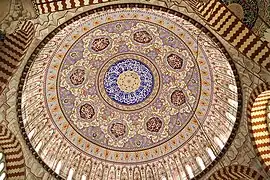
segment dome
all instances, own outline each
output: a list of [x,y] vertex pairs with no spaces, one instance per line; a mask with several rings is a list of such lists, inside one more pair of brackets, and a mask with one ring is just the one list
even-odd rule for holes
[[29,142],[38,158],[52,171],[60,177],[67,178],[73,175],[77,179],[99,178],[105,175],[111,178],[121,176],[121,179],[138,178],[156,179],[177,178],[192,178],[207,170],[229,145],[232,132],[238,124],[241,95],[239,91],[238,76],[234,66],[228,54],[215,37],[197,22],[179,13],[162,11],[158,6],[144,7],[119,6],[106,6],[103,11],[92,10],[75,17],[57,28],[44,39],[34,52],[26,65],[21,80],[19,98],[20,102],[19,111],[21,118],[21,125]]

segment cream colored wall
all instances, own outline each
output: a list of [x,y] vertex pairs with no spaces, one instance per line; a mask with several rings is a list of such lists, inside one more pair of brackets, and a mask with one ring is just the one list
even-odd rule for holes
[[11,4],[11,1],[9,0],[1,0],[0,3],[0,21],[2,21],[9,13],[10,8]]
[[0,0],[0,30],[4,31],[8,34],[12,33],[13,32],[17,29],[20,24],[20,22],[25,20],[27,19],[31,19],[35,17],[36,17],[35,9],[33,8],[31,0]]

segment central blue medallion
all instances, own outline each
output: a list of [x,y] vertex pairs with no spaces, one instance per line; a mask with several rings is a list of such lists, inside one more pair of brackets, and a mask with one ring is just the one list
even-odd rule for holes
[[113,100],[118,103],[128,105],[132,105],[140,103],[144,101],[151,93],[153,89],[154,84],[154,80],[153,75],[150,69],[145,64],[140,61],[133,59],[125,59],[116,62],[110,66],[108,70],[105,75],[104,82],[104,87],[108,96]]

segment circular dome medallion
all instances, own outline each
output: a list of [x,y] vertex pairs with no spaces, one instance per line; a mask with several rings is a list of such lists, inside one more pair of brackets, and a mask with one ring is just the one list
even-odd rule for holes
[[[75,174],[86,174],[87,178],[96,178],[105,175],[103,168],[107,167],[108,172],[114,172],[115,167],[121,171],[120,176],[124,177],[125,172],[132,172],[133,179],[139,178],[138,174],[145,174],[142,169],[152,172],[154,166],[164,173],[154,173],[158,174],[171,173],[173,180],[185,176],[184,172],[172,171],[178,167],[185,168],[188,162],[195,157],[201,157],[206,168],[213,162],[213,154],[217,157],[228,140],[237,120],[240,98],[236,81],[238,77],[231,61],[208,33],[193,24],[185,18],[159,10],[157,6],[153,8],[132,8],[124,5],[119,8],[111,6],[102,11],[93,11],[92,14],[86,13],[60,27],[41,43],[46,45],[37,49],[27,64],[21,80],[18,111],[22,126],[33,148],[45,163],[54,170],[56,166],[50,162],[60,160],[68,168],[75,168]],[[192,166],[195,176],[201,171],[200,166],[194,162]],[[67,178],[65,171],[60,171],[60,176]],[[96,169],[89,174],[91,167]],[[160,175],[157,179],[163,179]]]
[[143,56],[136,53],[133,54],[125,53],[112,58],[107,61],[101,69],[97,79],[98,79],[97,87],[98,87],[102,99],[112,107],[122,111],[131,111],[140,109],[144,107],[153,101],[157,95],[160,88],[160,79],[158,71],[153,63],[147,58]]
[[[121,91],[122,91],[126,93],[130,93],[134,92],[139,89],[141,83],[141,79],[139,75],[135,72],[131,70],[126,70],[128,71],[123,72],[118,76],[117,80],[117,84]],[[152,75],[150,74],[151,79],[152,79]],[[151,90],[147,90],[150,91],[151,93]],[[147,89],[149,89],[148,87]]]
[[126,59],[121,61],[117,62],[111,66],[105,75],[104,86],[106,92],[110,98],[121,104],[131,105],[133,104],[137,104],[143,101],[151,94],[154,83],[154,80],[151,71],[143,64],[140,61],[132,59]]

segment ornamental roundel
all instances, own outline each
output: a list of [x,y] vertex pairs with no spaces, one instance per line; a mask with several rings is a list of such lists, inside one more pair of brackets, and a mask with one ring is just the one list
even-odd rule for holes
[[181,69],[183,64],[183,60],[179,55],[175,54],[171,53],[173,54],[169,54],[167,57],[167,61],[170,66],[174,69]]
[[95,114],[94,109],[89,103],[86,103],[82,105],[81,106],[79,110],[80,117],[83,119],[90,120],[94,115]]
[[[33,148],[45,164],[55,172],[56,165],[50,162],[61,160],[65,167],[75,170],[76,177],[84,175],[89,179],[103,176],[105,171],[112,176],[117,170],[122,178],[128,174],[129,179],[139,179],[147,171],[158,179],[170,176],[174,179],[190,176],[183,171],[175,171],[176,167],[184,169],[191,165],[186,163],[197,156],[203,160],[205,168],[210,166],[214,159],[219,156],[222,151],[222,147],[215,143],[217,138],[225,145],[229,138],[237,120],[240,98],[237,85],[237,75],[233,65],[227,53],[223,51],[208,33],[200,30],[198,24],[194,25],[180,16],[159,10],[157,5],[154,9],[122,6],[111,6],[100,11],[92,11],[85,13],[54,31],[50,38],[45,38],[43,47],[37,49],[27,65],[23,74],[19,91],[20,101],[18,112],[22,114],[21,119],[23,128]],[[201,165],[194,161],[191,168],[196,177],[202,170]],[[67,179],[66,171],[60,170],[59,176]],[[197,32],[201,32],[198,39]]]
[[109,46],[110,42],[109,43],[109,38],[106,38],[102,37],[100,38],[94,39],[91,45],[91,49],[97,52],[104,50],[105,48]]
[[184,94],[183,91],[179,90],[175,90],[171,95],[171,100],[172,104],[174,104],[176,106],[180,106],[186,102],[186,99]]
[[152,103],[156,98],[160,89],[161,84],[160,77],[160,73],[155,65],[151,59],[139,53],[124,52],[112,57],[106,62],[101,67],[98,73],[97,84],[97,89],[102,100],[110,106],[115,108],[115,110],[124,111],[126,112],[140,110],[145,107]]
[[145,100],[152,92],[154,84],[154,79],[153,75],[151,71],[145,64],[138,60],[132,59],[124,59],[112,64],[106,72],[104,82],[104,86],[105,90],[109,97],[118,103],[128,105],[137,104]]
[[160,118],[156,117],[151,117],[146,123],[147,130],[151,132],[155,132],[155,133],[159,132],[162,126],[162,120],[161,122]]
[[115,122],[117,123],[113,123],[110,128],[111,133],[116,137],[114,138],[118,138],[122,136],[126,133],[126,127],[123,123]]
[[151,36],[147,31],[143,30],[144,31],[139,31],[134,33],[133,38],[136,42],[144,44],[149,43],[151,42],[152,38]]
[[70,76],[70,80],[71,84],[75,85],[76,86],[80,85],[84,82],[85,78],[85,70],[83,69],[75,69],[74,72],[72,72]]

